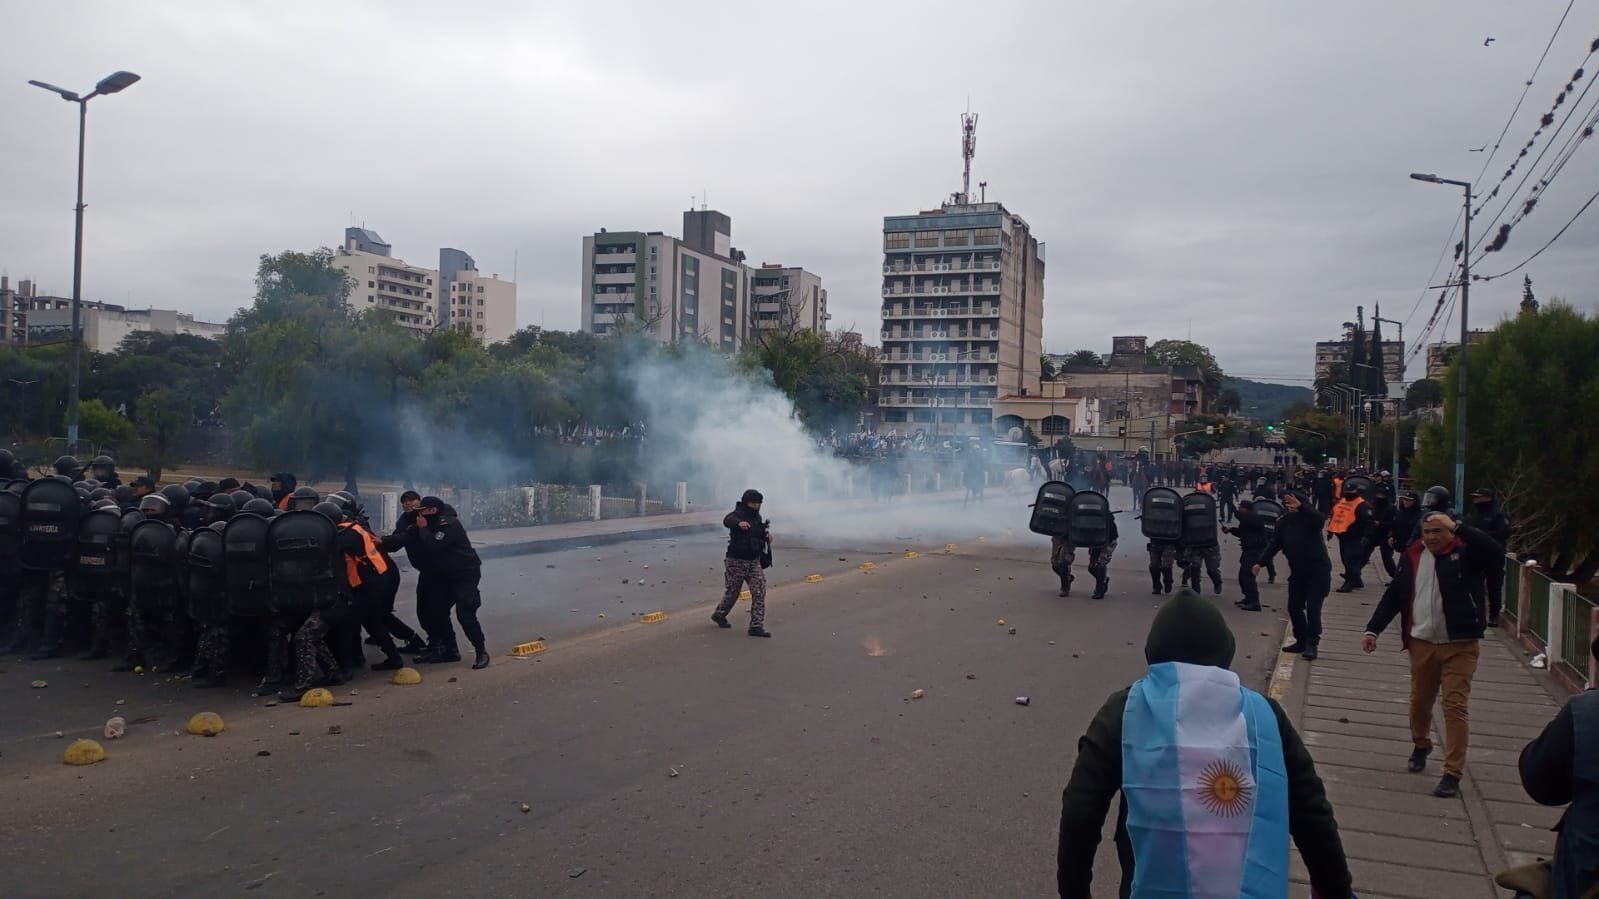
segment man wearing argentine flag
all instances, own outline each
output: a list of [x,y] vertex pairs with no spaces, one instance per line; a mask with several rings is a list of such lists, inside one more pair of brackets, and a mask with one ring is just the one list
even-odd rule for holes
[[1236,643],[1219,610],[1186,588],[1158,610],[1145,646],[1149,674],[1108,699],[1080,740],[1077,758],[1063,797],[1057,875],[1060,896],[1089,898],[1094,857],[1112,798],[1122,792],[1115,842],[1122,869],[1120,896],[1168,899],[1285,899],[1289,894],[1289,837],[1300,850],[1316,897],[1335,899],[1353,896],[1350,876],[1333,812],[1310,756],[1282,709],[1274,701],[1242,686],[1230,668]]

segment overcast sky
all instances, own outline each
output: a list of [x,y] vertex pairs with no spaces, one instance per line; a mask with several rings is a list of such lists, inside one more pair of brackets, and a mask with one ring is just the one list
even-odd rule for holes
[[[1407,181],[1412,170],[1474,179],[1507,118],[1562,13],[1566,0],[1306,3],[1070,2],[542,3],[538,2],[84,3],[62,0],[1,10],[0,270],[63,296],[71,292],[74,108],[26,83],[30,77],[85,90],[117,68],[144,76],[132,89],[90,103],[84,293],[88,299],[183,310],[220,321],[249,299],[259,254],[337,244],[351,220],[378,231],[406,261],[435,267],[439,246],[467,249],[485,272],[519,275],[519,325],[578,326],[581,237],[600,228],[680,231],[681,212],[699,195],[734,219],[734,242],[752,261],[802,265],[825,278],[836,327],[878,332],[882,216],[928,209],[960,186],[959,113],[969,104],[980,116],[974,177],[1047,242],[1045,349],[1108,351],[1111,334],[1188,337],[1211,346],[1227,371],[1284,381],[1311,376],[1314,340],[1335,337],[1358,303],[1421,329],[1435,300],[1421,295],[1460,206],[1458,189]],[[1578,0],[1485,179],[1491,187],[1599,34],[1599,0]],[[1547,240],[1599,187],[1599,141],[1587,142],[1485,273],[1514,266]],[[1595,308],[1599,211],[1593,210],[1528,267],[1537,292]],[[1520,273],[1472,290],[1472,323],[1496,321],[1520,300]]]

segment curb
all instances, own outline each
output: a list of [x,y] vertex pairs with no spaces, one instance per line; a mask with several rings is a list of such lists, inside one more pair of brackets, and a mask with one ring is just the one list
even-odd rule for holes
[[590,546],[609,545],[643,539],[688,535],[723,530],[720,523],[711,524],[669,525],[598,535],[536,539],[508,543],[476,546],[478,554],[482,559],[493,559],[560,551]]

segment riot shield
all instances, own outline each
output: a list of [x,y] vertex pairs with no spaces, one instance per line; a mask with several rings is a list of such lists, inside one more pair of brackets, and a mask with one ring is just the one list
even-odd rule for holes
[[1067,537],[1075,547],[1091,549],[1102,547],[1110,542],[1110,531],[1113,513],[1110,509],[1108,499],[1102,494],[1091,491],[1080,491],[1072,497],[1069,504]]
[[267,539],[268,519],[252,513],[239,513],[229,520],[224,530],[225,573],[229,614],[258,618],[272,613],[269,566],[267,556]]
[[1276,501],[1268,499],[1256,499],[1252,505],[1253,511],[1263,526],[1269,539],[1275,536],[1278,522],[1285,513],[1284,507]]
[[15,560],[20,556],[22,546],[21,496],[9,490],[0,490],[0,561]]
[[187,595],[190,617],[202,624],[219,624],[227,619],[224,534],[221,526],[214,525],[194,531],[190,537],[186,568]]
[[172,589],[174,576],[173,557],[177,534],[171,525],[159,520],[145,519],[133,525],[129,539],[130,572],[132,585],[136,591],[143,591],[152,598],[156,598],[154,591],[168,591]]
[[1204,546],[1215,545],[1218,541],[1218,520],[1215,500],[1212,495],[1197,491],[1182,497],[1182,542],[1189,546]]
[[1146,539],[1173,542],[1180,540],[1182,536],[1181,496],[1174,488],[1156,487],[1145,491],[1141,504],[1141,522],[1143,535]]
[[266,537],[267,555],[275,612],[300,613],[331,606],[337,599],[339,592],[337,536],[336,527],[329,518],[313,511],[297,510],[278,515],[269,522]]
[[76,598],[91,601],[104,600],[115,594],[122,583],[126,570],[120,561],[119,540],[121,529],[121,515],[112,509],[101,509],[86,513],[80,522],[74,564],[69,571],[69,594]]
[[1075,492],[1069,485],[1061,481],[1046,481],[1038,490],[1029,523],[1029,528],[1032,532],[1049,536],[1065,536],[1067,531],[1068,506]]
[[72,485],[56,478],[44,478],[32,482],[24,490],[21,497],[22,545],[21,559],[24,567],[35,569],[64,569],[71,564],[75,550],[79,524],[83,509],[82,499]]

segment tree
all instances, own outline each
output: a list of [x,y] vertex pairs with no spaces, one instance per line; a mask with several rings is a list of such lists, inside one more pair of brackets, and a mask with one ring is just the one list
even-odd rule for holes
[[136,423],[143,433],[149,453],[147,465],[150,477],[158,482],[177,442],[190,426],[195,412],[193,400],[179,389],[158,387],[141,393],[135,400],[133,406]]
[[[1386,376],[1384,368],[1384,350],[1381,332],[1381,321],[1374,319],[1370,345],[1369,362],[1370,368],[1365,370],[1366,378],[1362,381],[1367,387],[1367,393],[1380,397],[1386,397],[1387,393]],[[1374,316],[1380,314],[1380,308],[1374,312]]]
[[1318,464],[1324,459],[1343,455],[1348,429],[1348,418],[1343,415],[1319,410],[1307,404],[1298,404],[1287,409],[1284,431],[1286,443],[1299,454],[1304,461],[1310,464]]
[[1200,370],[1208,406],[1212,405],[1221,389],[1224,373],[1209,349],[1191,340],[1158,340],[1148,348],[1147,358],[1156,364],[1171,366],[1194,366]]
[[[1599,489],[1599,453],[1593,452],[1592,429],[1582,425],[1599,419],[1599,317],[1583,314],[1554,299],[1503,324],[1485,340],[1470,349],[1470,427],[1466,443],[1467,489],[1486,485],[1503,496],[1514,527],[1509,549],[1535,558],[1555,579],[1584,584],[1599,571],[1599,505],[1591,500]],[[1413,473],[1419,483],[1453,484],[1455,422],[1459,369],[1451,364],[1444,380],[1444,419],[1423,427]]]
[[1056,379],[1059,373],[1055,366],[1050,360],[1047,354],[1040,356],[1040,378],[1044,381],[1052,381]]
[[130,443],[135,435],[132,423],[97,399],[80,400],[79,409],[80,434],[83,440],[96,448],[96,454],[104,452],[115,452]]
[[1100,368],[1104,365],[1102,357],[1094,351],[1086,349],[1079,349],[1070,354],[1063,363],[1063,368]]
[[1410,410],[1414,410],[1435,408],[1444,401],[1444,388],[1437,380],[1429,379],[1422,379],[1412,383],[1407,390],[1405,400],[1405,407]]
[[1226,414],[1235,413],[1239,411],[1242,405],[1242,399],[1237,389],[1231,387],[1227,387],[1222,389],[1215,399],[1214,407],[1216,412]]

